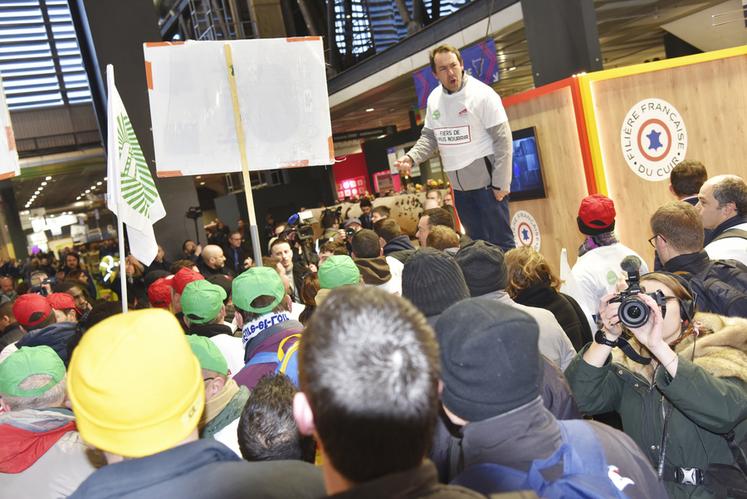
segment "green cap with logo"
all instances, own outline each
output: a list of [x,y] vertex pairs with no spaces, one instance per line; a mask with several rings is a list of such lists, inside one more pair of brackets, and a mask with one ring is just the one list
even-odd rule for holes
[[[280,276],[274,268],[270,267],[252,267],[245,271],[233,280],[232,287],[232,297],[234,305],[242,310],[260,314],[264,314],[273,310],[282,300],[286,293],[285,286]],[[271,302],[261,307],[255,307],[251,304],[260,296],[267,296],[272,297]]]
[[223,288],[206,280],[195,280],[186,285],[183,290],[180,300],[183,313],[191,323],[200,324],[205,324],[210,322],[215,319],[220,311],[227,294]]
[[[59,383],[64,378],[66,371],[64,363],[55,351],[50,346],[37,346],[35,347],[22,347],[6,358],[0,365],[0,395],[30,398],[40,396]],[[29,377],[36,375],[48,375],[52,379],[44,386],[22,390],[20,384]]]
[[318,273],[320,288],[325,289],[333,289],[347,285],[355,285],[359,284],[361,278],[360,271],[350,256],[344,255],[334,255],[327,258],[320,267]]
[[224,375],[228,374],[228,367],[227,362],[224,356],[212,340],[206,337],[195,335],[186,335],[187,339],[192,351],[197,358],[202,369],[209,370]]

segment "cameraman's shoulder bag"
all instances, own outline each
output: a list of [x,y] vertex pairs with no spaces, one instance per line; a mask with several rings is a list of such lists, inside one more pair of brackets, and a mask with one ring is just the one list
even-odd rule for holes
[[246,366],[260,364],[274,363],[276,365],[275,374],[281,373],[286,375],[293,383],[298,388],[298,350],[300,343],[301,334],[292,334],[283,339],[280,343],[276,352],[257,352],[246,364]]
[[[527,472],[492,463],[483,463],[467,467],[452,483],[486,494],[524,490],[534,490],[538,496],[545,498],[623,498],[627,497],[613,484],[608,475],[608,467],[603,450],[591,427],[587,422],[579,420],[558,421],[563,443],[556,451],[547,458],[534,460]],[[554,480],[547,480],[541,472],[557,465],[562,459],[563,475]]]

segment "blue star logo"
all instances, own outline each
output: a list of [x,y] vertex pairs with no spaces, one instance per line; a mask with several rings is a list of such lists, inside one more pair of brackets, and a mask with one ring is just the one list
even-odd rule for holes
[[528,230],[529,229],[524,228],[523,230],[522,228],[522,238],[525,242],[526,241],[530,239],[530,234]]
[[646,137],[649,141],[649,145],[648,149],[656,151],[660,147],[664,147],[660,140],[661,133],[656,131],[652,129],[650,133]]

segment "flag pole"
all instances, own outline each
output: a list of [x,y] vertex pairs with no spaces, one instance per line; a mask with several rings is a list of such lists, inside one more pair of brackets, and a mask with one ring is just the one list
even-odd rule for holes
[[240,155],[245,196],[249,220],[251,240],[253,249],[254,263],[257,266],[262,266],[262,256],[258,233],[257,222],[254,207],[252,190],[251,185],[245,139],[239,106],[238,93],[235,76],[231,47],[229,43],[224,43],[224,50],[228,80],[231,92],[233,112],[236,132]]
[[[119,260],[120,272],[120,297],[122,301],[122,313],[126,313],[128,309],[127,282],[126,265],[125,244],[124,229],[121,217],[118,214],[117,218],[120,261]],[[118,213],[121,213],[119,203],[117,199]]]
[[[117,231],[119,250],[119,255],[120,297],[122,304],[122,313],[128,312],[128,305],[126,281],[127,277],[126,270],[125,239],[124,228],[122,220],[122,212],[120,204],[119,187],[120,179],[118,170],[113,171],[108,167],[107,176],[112,178],[108,179],[108,186],[112,185],[116,186],[114,194],[108,187],[107,197],[114,195],[114,202],[117,208],[116,219],[117,217]],[[111,164],[111,155],[116,153],[115,138],[111,121],[114,119],[112,108],[111,101],[116,92],[114,81],[114,67],[109,63],[106,68],[107,78],[107,124],[108,128],[107,139],[107,153],[108,157],[107,162],[108,166]]]

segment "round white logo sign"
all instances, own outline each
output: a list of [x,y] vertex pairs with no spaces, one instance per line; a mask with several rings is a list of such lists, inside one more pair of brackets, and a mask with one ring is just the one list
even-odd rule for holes
[[540,252],[541,242],[541,235],[537,224],[533,216],[527,211],[519,210],[513,216],[511,222],[511,226],[515,241],[517,247],[524,246],[530,246],[536,251]]
[[621,147],[624,158],[629,167],[641,178],[651,181],[667,180],[673,167],[684,160],[687,150],[687,133],[683,118],[672,104],[657,98],[649,98],[641,101],[630,108],[623,122],[621,130]]

